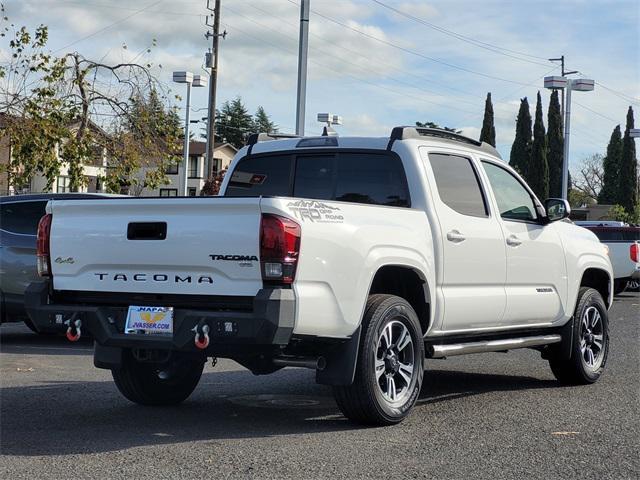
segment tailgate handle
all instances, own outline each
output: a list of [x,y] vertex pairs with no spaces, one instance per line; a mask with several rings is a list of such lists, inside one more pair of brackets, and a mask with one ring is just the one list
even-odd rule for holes
[[128,224],[127,233],[127,240],[166,240],[167,226],[166,222],[133,222]]

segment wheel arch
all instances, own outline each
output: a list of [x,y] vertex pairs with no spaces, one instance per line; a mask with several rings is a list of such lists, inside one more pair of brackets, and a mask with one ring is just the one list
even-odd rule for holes
[[[612,301],[613,293],[612,283],[613,281],[608,271],[597,267],[589,267],[584,270],[582,274],[579,286],[582,287],[589,287],[598,291],[604,300],[606,305],[610,306]],[[577,302],[579,299],[576,299],[576,304]]]
[[431,297],[431,290],[426,275],[420,270],[413,266],[398,264],[387,264],[379,267],[372,278],[369,290],[367,295],[382,293],[396,295],[406,300],[412,306],[419,318],[423,334],[425,334],[432,323],[433,311]]

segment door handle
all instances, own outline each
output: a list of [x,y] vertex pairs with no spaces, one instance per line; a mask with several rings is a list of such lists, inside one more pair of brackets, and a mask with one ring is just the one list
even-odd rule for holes
[[509,235],[511,236],[507,237],[506,242],[509,246],[518,246],[522,244],[522,242],[519,238],[514,235]]
[[463,242],[466,238],[464,235],[457,230],[453,230],[448,232],[446,236],[448,240],[457,243]]

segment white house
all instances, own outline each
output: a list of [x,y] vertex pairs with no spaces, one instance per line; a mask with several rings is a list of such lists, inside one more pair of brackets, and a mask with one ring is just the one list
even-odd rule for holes
[[[206,142],[196,141],[191,141],[189,145],[189,162],[187,172],[187,194],[190,196],[199,196],[211,169],[206,164]],[[142,191],[142,196],[181,196],[182,192],[180,190],[184,173],[184,166],[182,161],[179,165],[175,165],[166,171],[170,183],[153,190],[146,189]],[[216,144],[214,152],[214,172],[219,172],[228,168],[231,161],[237,152],[237,149],[232,145],[228,143]]]

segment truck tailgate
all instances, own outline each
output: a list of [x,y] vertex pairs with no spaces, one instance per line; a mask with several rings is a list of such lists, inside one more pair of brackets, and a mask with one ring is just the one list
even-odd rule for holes
[[50,242],[53,288],[59,290],[169,294],[254,296],[262,286],[259,258],[260,198],[209,198],[127,198],[73,201],[52,201],[47,210],[53,214]]

